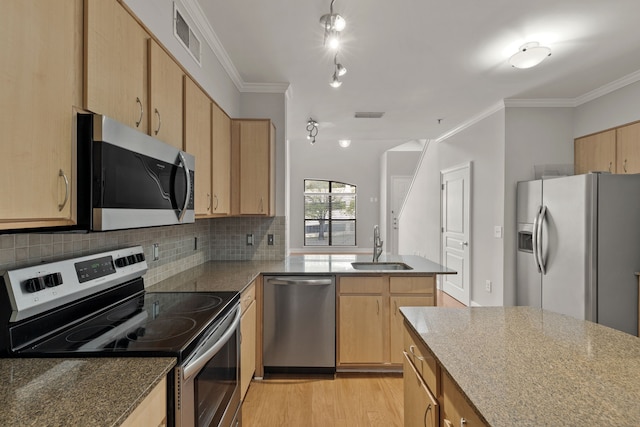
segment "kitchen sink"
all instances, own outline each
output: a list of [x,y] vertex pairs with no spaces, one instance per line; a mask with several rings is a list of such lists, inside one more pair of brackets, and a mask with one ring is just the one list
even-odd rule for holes
[[352,262],[351,264],[354,269],[361,270],[412,270],[413,268],[408,265],[404,263],[398,262]]

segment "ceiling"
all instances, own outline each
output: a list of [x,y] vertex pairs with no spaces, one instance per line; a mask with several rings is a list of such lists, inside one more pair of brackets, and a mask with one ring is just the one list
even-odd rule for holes
[[[640,0],[483,0],[393,0],[336,0],[333,9],[348,21],[338,59],[348,70],[341,87],[334,89],[328,85],[333,73],[333,55],[323,45],[323,28],[319,23],[320,16],[329,12],[330,0],[197,0],[243,83],[250,84],[288,83],[287,120],[287,138],[293,142],[306,140],[306,124],[310,116],[320,123],[317,143],[335,143],[339,138],[359,141],[382,140],[402,142],[421,139],[435,139],[492,109],[503,99],[562,99],[569,104],[610,83],[637,73],[640,68]],[[531,40],[552,48],[552,55],[537,67],[524,70],[512,68],[506,61],[521,45]],[[353,114],[357,112],[385,112],[382,119],[356,119]]]

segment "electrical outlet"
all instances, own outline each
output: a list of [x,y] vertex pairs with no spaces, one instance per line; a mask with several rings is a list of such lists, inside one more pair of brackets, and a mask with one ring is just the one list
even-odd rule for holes
[[254,238],[253,234],[247,234],[246,237],[246,243],[248,246],[252,246],[254,243]]
[[486,280],[485,283],[485,290],[489,293],[491,293],[492,282],[490,280]]
[[196,237],[194,237],[194,250],[197,250],[198,248],[198,238]]
[[154,261],[159,259],[159,245],[158,243],[154,243],[153,246],[153,259]]
[[268,234],[268,239],[267,244],[270,245],[274,245],[274,235],[272,234]]

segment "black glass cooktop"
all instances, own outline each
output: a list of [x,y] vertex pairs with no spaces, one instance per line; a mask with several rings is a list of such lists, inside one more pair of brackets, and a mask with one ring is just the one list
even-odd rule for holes
[[119,304],[110,309],[92,317],[41,342],[20,351],[22,355],[42,356],[63,355],[89,355],[93,356],[106,355],[116,355],[173,356],[178,357],[184,352],[195,346],[205,330],[228,312],[240,298],[238,292],[217,292],[213,293],[191,292],[158,292],[142,294]]

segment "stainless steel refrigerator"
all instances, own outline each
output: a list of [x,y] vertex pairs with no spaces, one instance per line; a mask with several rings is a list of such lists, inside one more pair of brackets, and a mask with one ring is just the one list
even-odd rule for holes
[[640,175],[617,175],[596,173],[522,182],[517,184],[517,304],[533,306],[595,322],[636,335],[638,331],[638,279],[635,273],[640,271]]

